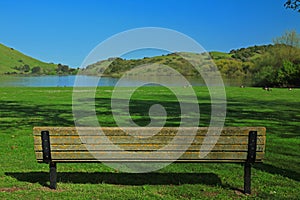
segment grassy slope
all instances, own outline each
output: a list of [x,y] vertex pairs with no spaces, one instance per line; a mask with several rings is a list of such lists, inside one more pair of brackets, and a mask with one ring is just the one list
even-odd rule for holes
[[221,59],[227,59],[231,58],[232,55],[228,53],[216,51],[212,51],[211,53],[210,51],[210,54],[213,59],[218,59],[216,60]]
[[43,62],[33,58],[25,55],[18,51],[0,44],[0,74],[4,74],[6,72],[19,72],[13,68],[22,66],[26,64],[30,66],[30,68],[32,68],[36,66],[40,66],[46,72],[54,72],[57,66],[58,65]]
[[[0,148],[1,165],[0,170],[0,199],[124,199],[246,199],[297,199],[300,195],[300,174],[299,151],[300,141],[298,128],[300,124],[300,90],[273,89],[271,93],[258,88],[226,88],[228,108],[226,126],[267,126],[267,137],[266,158],[264,164],[255,164],[252,173],[252,183],[253,195],[245,196],[239,192],[243,185],[243,167],[237,164],[173,164],[157,172],[148,174],[128,174],[117,172],[101,164],[58,164],[58,191],[52,191],[47,188],[48,183],[48,165],[36,163],[33,148],[32,126],[72,126],[72,88],[0,88],[0,135],[1,139]],[[132,96],[132,114],[137,123],[144,124],[148,119],[143,115],[151,103],[163,103],[170,112],[170,117],[166,125],[171,126],[178,124],[178,106],[174,101],[174,97],[167,89],[147,87],[139,90]],[[101,87],[97,92],[96,96],[97,112],[100,123],[104,126],[115,126],[109,106],[112,87]],[[200,87],[195,89],[199,97],[199,103],[201,111],[201,126],[207,126],[209,122],[209,97],[207,91],[204,87]]]
[[[210,62],[205,60],[204,58],[209,54],[204,54],[206,55],[200,58],[198,54],[190,53],[184,53],[182,52],[178,55],[174,53],[172,54],[150,57],[145,57],[141,59],[132,59],[128,60],[122,59],[116,59],[112,62],[107,60],[98,62],[94,64],[87,66],[88,67],[81,72],[84,74],[90,74],[94,75],[104,73],[102,75],[119,77],[123,75],[124,72],[128,72],[132,69],[136,69],[139,68],[138,71],[134,71],[129,73],[129,75],[135,75],[139,74],[140,75],[147,74],[147,76],[152,75],[172,75],[172,72],[165,69],[165,65],[171,67],[180,73],[186,76],[195,76],[200,74],[192,65],[193,62],[199,64],[199,58],[204,59],[200,64],[203,66],[210,64]],[[183,59],[180,55],[187,56],[188,60]],[[145,67],[145,65],[151,65],[151,67]],[[103,71],[103,68],[107,68],[106,71]],[[230,54],[222,53],[224,54],[228,55]],[[231,56],[227,56],[228,58]]]
[[[117,59],[112,62],[113,63],[109,62],[110,59],[103,61],[98,62],[94,64],[87,66],[87,68],[83,70],[83,73],[93,75],[101,74],[107,76],[113,76],[118,77],[122,76],[124,72],[129,71],[136,67],[154,63],[171,67],[185,76],[198,76],[199,74],[190,63],[199,63],[195,65],[200,65],[202,70],[210,73],[211,67],[211,60],[207,57],[202,57],[203,59],[200,64],[199,57],[194,57],[199,61],[196,62],[192,59],[188,61],[183,59],[177,54],[169,54],[167,55],[151,57],[146,57],[142,59],[135,59],[129,60]],[[250,46],[250,47],[233,50],[228,53],[215,51],[209,52],[210,56],[224,76],[233,77],[249,76],[249,70],[251,71],[255,65],[255,61],[267,52],[272,50],[275,47],[272,45],[263,45],[261,46]],[[145,74],[150,75],[169,75],[171,72],[166,72],[165,67],[161,66],[157,68],[153,67],[140,71],[139,75]],[[189,53],[185,53],[185,55],[190,56],[196,54]],[[137,72],[129,72],[133,75],[137,74]],[[109,65],[105,72],[103,69]]]
[[[195,76],[199,75],[198,71],[194,69],[190,63],[175,54],[166,55],[134,60],[115,60],[104,74],[104,75],[109,76],[120,77],[125,72],[137,66],[141,66],[152,63],[169,66],[173,68],[177,71],[186,76]],[[49,63],[46,63],[25,55],[18,51],[0,44],[0,74],[11,73],[25,73],[15,69],[29,64],[31,70],[34,67],[38,66],[42,68],[41,74],[56,74],[57,65]],[[261,54],[272,47],[264,45],[262,46],[256,46],[238,49],[231,53],[218,52],[216,51],[210,52],[211,57],[216,61],[230,62],[235,61],[239,62],[239,66],[243,62],[251,61],[261,56]],[[103,67],[110,63],[108,60],[98,62],[87,67],[87,69],[83,71],[83,74],[94,75],[98,75],[103,73]],[[158,67],[150,68],[140,72],[141,74],[154,75],[170,75],[170,72],[165,72],[165,67],[160,66]],[[210,70],[210,62],[205,58],[201,65],[201,66]],[[25,74],[30,74],[30,72],[26,72]],[[70,72],[74,72],[72,69]],[[133,72],[132,75],[137,72]],[[193,62],[192,58],[190,61]]]
[[[154,63],[157,65],[166,65],[175,67],[179,73],[183,69],[183,65],[180,59],[178,61],[179,56],[169,55],[164,55],[166,56],[145,57],[147,58],[139,59],[130,59],[132,60],[118,59],[114,60],[113,62],[106,60],[98,62],[89,66],[84,70],[81,73],[95,75],[104,73],[104,75],[116,77],[120,77],[123,73],[128,71],[131,69],[135,68],[135,69],[139,68],[138,71],[134,71],[136,72],[129,74],[131,75],[135,75],[134,73],[142,74],[147,73],[147,75],[161,75],[162,73],[166,74],[171,75],[170,73],[163,73],[163,68],[165,67],[159,66],[152,67],[144,70],[142,66],[148,65]],[[107,67],[106,71],[103,70]],[[180,66],[178,67],[176,68],[176,66]],[[138,67],[141,66],[140,68]],[[147,71],[142,71],[145,70]]]

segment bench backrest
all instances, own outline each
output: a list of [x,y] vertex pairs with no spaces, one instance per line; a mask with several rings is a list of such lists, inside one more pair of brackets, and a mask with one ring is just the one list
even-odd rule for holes
[[[139,162],[159,162],[168,161],[178,155],[182,155],[177,159],[177,162],[246,162],[250,155],[252,162],[261,162],[264,157],[266,137],[266,129],[263,127],[224,127],[220,135],[212,132],[208,135],[208,127],[197,127],[196,135],[188,134],[189,130],[196,129],[190,127],[182,128],[186,134],[182,137],[177,135],[178,128],[165,127],[160,130],[159,128],[123,128],[125,131],[120,128],[114,127],[106,127],[101,129],[105,135],[99,134],[100,128],[84,127],[85,128],[65,127],[34,127],[33,131],[34,137],[34,146],[37,162],[97,162],[101,157],[100,161],[122,162],[126,161]],[[146,137],[147,133],[151,134],[154,130],[159,132],[155,135]]]

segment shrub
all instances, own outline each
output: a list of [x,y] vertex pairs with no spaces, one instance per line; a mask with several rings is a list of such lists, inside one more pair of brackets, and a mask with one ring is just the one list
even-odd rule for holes
[[31,72],[34,74],[42,73],[41,72],[41,67],[37,66],[36,66],[32,68]]

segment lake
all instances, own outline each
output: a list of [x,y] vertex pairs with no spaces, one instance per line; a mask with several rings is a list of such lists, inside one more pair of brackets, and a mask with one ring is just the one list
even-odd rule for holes
[[[58,76],[52,75],[54,76],[0,76],[0,87],[73,87],[76,79],[81,80],[77,86],[87,87],[96,85],[101,86],[115,86],[119,79],[110,77],[101,77],[99,81],[99,77],[95,76],[76,75]],[[148,77],[136,77],[127,77],[122,80],[121,86],[130,86],[147,85],[151,86],[156,85],[152,83],[162,83],[167,86],[182,86],[182,82],[179,77],[172,77],[172,78],[164,76]],[[225,86],[236,86],[245,85],[244,81],[237,79],[223,79]],[[186,78],[192,86],[205,86],[204,82],[201,78],[193,77]]]

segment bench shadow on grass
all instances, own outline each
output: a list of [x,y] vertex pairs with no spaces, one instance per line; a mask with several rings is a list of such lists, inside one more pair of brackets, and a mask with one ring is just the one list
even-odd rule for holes
[[296,181],[300,181],[300,173],[287,169],[278,168],[278,167],[268,164],[262,163],[257,164],[253,165],[254,168],[258,170],[272,174],[279,175],[283,176]]
[[[128,185],[133,185],[137,186],[142,185],[171,185],[194,184],[202,184],[214,186],[222,186],[221,180],[216,174],[212,173],[118,173],[102,172],[104,173],[96,172],[92,173],[80,172],[58,172],[57,177],[58,183],[93,184],[105,184]],[[6,172],[5,175],[15,178],[20,181],[34,183],[38,183],[43,186],[49,187],[49,172]]]

